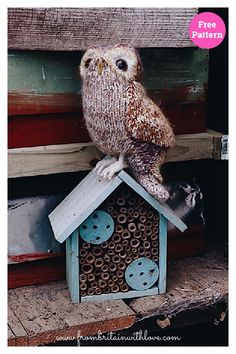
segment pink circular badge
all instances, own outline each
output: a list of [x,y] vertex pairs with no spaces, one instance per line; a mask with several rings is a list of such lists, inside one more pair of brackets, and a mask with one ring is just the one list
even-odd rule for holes
[[211,12],[204,12],[197,15],[192,19],[189,29],[189,34],[190,38],[197,47],[210,49],[218,46],[223,40],[225,36],[226,32],[226,28],[224,23],[222,19],[217,15]]

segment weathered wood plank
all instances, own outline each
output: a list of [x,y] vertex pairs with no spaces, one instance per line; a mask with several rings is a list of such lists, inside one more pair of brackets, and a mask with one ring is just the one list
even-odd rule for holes
[[21,321],[16,315],[13,309],[9,306],[8,307],[8,325],[10,328],[15,337],[15,344],[11,339],[9,345],[11,344],[14,345],[14,344],[18,346],[24,346],[28,345],[28,338],[27,333]]
[[193,46],[193,42],[189,39],[188,30],[191,19],[197,14],[197,8],[8,8],[8,47],[12,49],[49,50],[79,50],[96,45],[113,45],[117,43],[128,44],[137,47],[189,47]]
[[159,281],[158,279],[159,294],[162,294],[166,292],[167,274],[167,219],[161,214],[160,213],[159,230],[159,247],[160,251],[159,260]]
[[[8,148],[17,148],[50,145],[78,143],[87,142],[91,140],[87,131],[83,117],[82,112],[71,112],[69,113],[63,113],[28,115],[22,115],[10,116],[8,120]],[[205,104],[185,104],[183,105],[176,105],[162,108],[165,114],[171,122],[175,134],[191,134],[205,132],[206,130],[206,108]]]
[[102,155],[95,147],[92,143],[87,143],[85,144],[75,144],[42,146],[30,148],[10,149],[9,152],[9,170],[8,168],[9,177],[31,176],[56,173],[73,172],[91,169],[93,160],[96,159],[100,159]]
[[[8,71],[9,111],[9,115],[18,115],[82,111],[81,94],[81,81],[78,74],[78,67],[82,56],[82,52],[65,53],[55,52],[46,52],[10,51],[8,59]],[[144,68],[143,83],[149,94],[152,99],[163,107],[184,103],[193,104],[205,103],[208,77],[208,60],[209,56],[207,50],[196,50],[192,48],[173,49],[155,48],[150,49],[140,49],[140,54]]]
[[66,240],[66,278],[70,293],[71,299],[73,303],[78,303],[80,299],[79,277],[79,236],[78,229],[75,229],[73,233],[71,234],[70,238]]
[[[11,178],[15,177],[32,176],[56,173],[84,171],[82,170],[91,170],[94,160],[102,158],[102,154],[95,147],[93,143],[79,144],[54,145],[14,149],[9,149],[9,159],[8,176]],[[218,135],[214,135],[214,140],[212,134],[208,133],[201,133],[197,134],[192,134],[180,135],[176,137],[176,142],[175,147],[168,152],[166,162],[182,161],[200,159],[208,159],[218,157],[213,154],[214,149],[214,145],[220,137],[220,132]]]
[[[135,320],[135,314],[124,302],[120,300],[97,303],[72,304],[67,287],[65,282],[57,282],[45,285],[19,288],[9,291],[9,306],[14,312],[17,318],[23,325],[25,329],[25,338],[30,346],[53,342],[60,340],[72,339],[76,339],[81,335],[90,335],[97,334],[98,331],[105,332],[119,330],[131,326]],[[12,322],[10,317],[9,324],[11,328]]]
[[176,315],[181,312],[193,309],[201,309],[203,310],[219,302],[227,302],[228,292],[228,274],[226,261],[222,258],[221,254],[214,252],[214,265],[211,260],[211,253],[201,257],[197,257],[170,262],[168,269],[168,285],[167,294],[160,296],[155,296],[133,300],[129,305],[136,313],[139,319],[141,319],[152,316],[158,316],[162,315],[169,318]]
[[16,338],[14,334],[8,324],[8,346],[16,346]]

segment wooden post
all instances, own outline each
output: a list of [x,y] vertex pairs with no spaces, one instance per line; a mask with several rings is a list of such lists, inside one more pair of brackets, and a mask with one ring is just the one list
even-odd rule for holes
[[159,230],[159,280],[158,282],[159,294],[167,292],[166,291],[166,284],[167,264],[167,219],[161,214],[160,213]]
[[80,302],[79,283],[79,238],[78,229],[76,229],[66,241],[66,277],[69,290],[72,302],[76,303]]

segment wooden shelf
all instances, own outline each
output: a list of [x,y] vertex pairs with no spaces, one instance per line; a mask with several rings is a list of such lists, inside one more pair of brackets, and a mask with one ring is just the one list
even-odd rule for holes
[[[83,171],[92,169],[95,160],[99,160],[102,156],[101,152],[97,150],[92,142],[87,143],[82,143],[59,145],[54,145],[9,149],[8,170],[8,174],[9,178],[18,177],[42,175],[59,173]],[[212,158],[219,159],[221,158],[221,140],[222,134],[211,131],[195,134],[177,135],[175,147],[169,151],[166,162],[170,162]]]
[[[139,298],[131,301],[128,305],[121,300],[93,303],[71,304],[67,287],[64,281],[9,290],[9,314],[8,326],[9,332],[8,345],[13,346],[32,346],[54,342],[60,340],[76,339],[79,331],[83,336],[96,334],[99,329],[102,333],[128,328],[141,321],[151,317],[155,318],[157,325],[161,329],[171,325],[177,315],[182,314],[200,309],[203,312],[207,312],[211,307],[222,303],[227,304],[228,294],[228,274],[226,262],[222,254],[212,250],[204,256],[169,262],[168,271],[168,290],[166,294]],[[224,313],[222,313],[220,321],[224,319]],[[199,319],[195,318],[196,324]]]
[[113,45],[118,43],[127,44],[136,47],[192,47],[194,46],[189,37],[188,30],[190,21],[198,12],[198,8],[85,8],[8,8],[8,49],[53,50],[63,51],[68,50],[82,50],[95,45],[102,46]]

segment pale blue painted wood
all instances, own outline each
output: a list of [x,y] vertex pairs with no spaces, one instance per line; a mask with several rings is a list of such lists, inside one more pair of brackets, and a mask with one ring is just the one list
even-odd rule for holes
[[80,300],[79,281],[79,242],[78,229],[76,229],[66,241],[66,270],[67,282],[72,302],[77,304]]
[[130,176],[124,171],[122,170],[118,175],[118,177],[128,185],[141,196],[160,213],[162,214],[173,224],[180,230],[183,232],[187,227],[182,221],[180,218],[175,215],[170,207],[165,203],[161,203],[158,201],[153,197],[138,183]]
[[167,266],[167,219],[161,214],[160,213],[159,228],[159,279],[158,283],[159,293],[165,293],[166,291],[166,286]]
[[54,235],[57,241],[61,242],[65,241],[80,224],[110,195],[122,182],[122,180],[116,176],[111,181],[98,177],[96,171],[92,170],[78,185],[53,211],[49,216]]
[[157,287],[143,291],[136,291],[120,292],[107,294],[95,295],[91,296],[87,296],[81,297],[81,302],[85,302],[94,301],[92,302],[111,300],[120,299],[131,298],[147,296],[156,295],[159,293],[158,287]]

